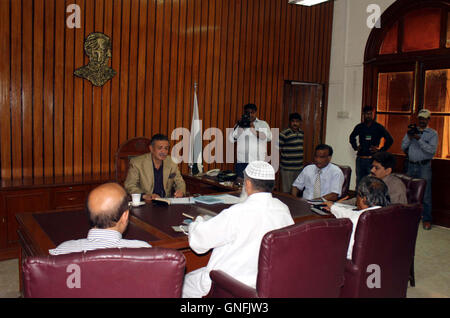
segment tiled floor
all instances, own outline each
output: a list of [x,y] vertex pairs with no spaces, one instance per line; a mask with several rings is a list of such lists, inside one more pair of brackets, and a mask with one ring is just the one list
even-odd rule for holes
[[18,264],[18,259],[14,259],[12,260],[0,261],[0,298],[15,298],[19,296],[19,282],[18,275],[19,277]]
[[416,248],[415,268],[416,286],[413,288],[409,287],[407,291],[407,298],[413,298],[446,297],[450,297],[450,228],[435,226],[429,231],[424,231],[420,225],[417,239]]

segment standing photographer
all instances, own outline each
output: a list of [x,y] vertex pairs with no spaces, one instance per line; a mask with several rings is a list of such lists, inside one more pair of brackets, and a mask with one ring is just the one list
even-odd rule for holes
[[422,215],[423,227],[426,231],[431,229],[432,215],[432,201],[431,184],[432,178],[431,161],[434,156],[437,149],[438,139],[437,132],[433,129],[428,127],[428,125],[431,115],[430,111],[423,109],[418,113],[418,126],[412,125],[408,126],[408,130],[402,141],[402,149],[408,156],[408,169],[407,174],[412,177],[425,179],[427,181],[423,202],[424,208]]
[[233,132],[230,136],[230,141],[233,143],[237,141],[237,162],[235,165],[235,171],[238,177],[243,178],[243,172],[248,164],[253,161],[265,161],[267,152],[267,142],[271,141],[271,133],[270,128],[267,122],[260,120],[256,117],[257,106],[253,104],[246,104],[244,107],[244,113],[235,126]]

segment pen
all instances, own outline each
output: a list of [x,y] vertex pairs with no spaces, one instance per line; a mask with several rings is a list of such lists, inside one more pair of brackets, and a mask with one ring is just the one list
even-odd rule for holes
[[184,213],[182,213],[182,215],[191,219],[194,219],[194,217],[188,214]]

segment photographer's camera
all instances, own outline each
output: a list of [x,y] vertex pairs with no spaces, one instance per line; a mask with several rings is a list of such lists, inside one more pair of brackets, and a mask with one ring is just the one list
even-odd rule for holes
[[238,123],[237,123],[239,127],[244,128],[250,128],[251,126],[251,117],[249,112],[245,112],[242,116]]
[[416,124],[410,124],[408,127],[408,129],[407,134],[411,136],[418,135],[422,134],[422,133],[418,128]]

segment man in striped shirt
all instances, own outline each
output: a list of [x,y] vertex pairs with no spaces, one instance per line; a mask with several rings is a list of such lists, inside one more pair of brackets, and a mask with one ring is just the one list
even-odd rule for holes
[[127,240],[122,238],[122,234],[126,230],[128,223],[129,212],[127,195],[125,190],[117,183],[106,183],[96,188],[89,194],[87,202],[87,208],[92,227],[89,231],[86,239],[71,240],[62,243],[54,249],[48,250],[51,255],[65,254],[107,248],[128,248],[151,247],[147,242],[136,240]]
[[300,129],[301,119],[301,115],[297,113],[293,113],[289,115],[290,127],[282,131],[279,136],[280,160],[280,171],[282,187],[282,192],[290,193],[292,184],[303,168],[303,154],[304,132]]

